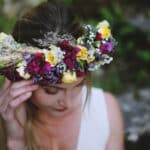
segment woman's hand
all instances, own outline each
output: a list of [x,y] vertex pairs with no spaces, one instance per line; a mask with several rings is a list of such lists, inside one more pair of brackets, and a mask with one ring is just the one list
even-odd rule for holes
[[7,137],[10,139],[14,140],[23,139],[24,137],[24,131],[23,127],[26,120],[26,113],[25,104],[24,102],[30,98],[32,94],[32,91],[36,90],[38,87],[38,85],[33,85],[31,80],[26,80],[13,83],[11,83],[6,77],[2,87],[0,91],[0,114],[4,120],[5,122],[7,133]]

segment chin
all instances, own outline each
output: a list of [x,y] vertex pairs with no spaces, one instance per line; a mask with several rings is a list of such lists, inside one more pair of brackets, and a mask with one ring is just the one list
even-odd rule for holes
[[51,108],[47,110],[46,109],[46,113],[47,113],[51,116],[56,117],[60,117],[65,115],[68,114],[69,110],[68,109],[62,110],[61,111]]

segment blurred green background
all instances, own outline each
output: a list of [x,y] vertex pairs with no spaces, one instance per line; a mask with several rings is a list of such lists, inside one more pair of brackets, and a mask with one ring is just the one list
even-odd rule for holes
[[[133,95],[132,99],[136,101],[143,101],[148,98],[148,102],[145,104],[150,104],[150,53],[150,1],[146,0],[107,0],[62,0],[65,4],[72,8],[78,15],[81,22],[85,23],[89,23],[94,25],[101,20],[106,19],[110,22],[111,26],[112,32],[118,43],[117,47],[114,54],[114,59],[112,63],[103,67],[99,70],[91,74],[93,85],[97,87],[101,87],[105,90],[109,91],[115,94],[119,99],[123,99],[124,93],[128,92]],[[22,1],[16,0],[0,0],[0,32],[11,33],[13,27],[17,19],[25,12],[32,7],[39,4],[46,0],[26,0]],[[150,138],[149,134],[142,139],[134,145],[134,144],[127,141],[126,144],[126,149],[131,150],[150,150],[150,145],[147,144],[147,139]],[[142,141],[146,142],[145,143],[145,148],[138,144]],[[141,94],[140,90],[144,90],[145,94],[147,92],[146,96]],[[1,83],[4,77],[0,76],[0,81]],[[129,97],[124,97],[125,100]]]

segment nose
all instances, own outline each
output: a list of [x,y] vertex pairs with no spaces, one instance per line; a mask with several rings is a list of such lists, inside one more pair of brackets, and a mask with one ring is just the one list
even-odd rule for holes
[[60,96],[60,100],[58,102],[59,105],[63,107],[67,107],[67,108],[71,106],[71,100],[72,94],[71,90],[65,90],[62,96],[61,98]]

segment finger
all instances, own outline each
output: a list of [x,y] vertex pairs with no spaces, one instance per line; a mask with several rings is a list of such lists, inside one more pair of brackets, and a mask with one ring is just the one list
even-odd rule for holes
[[26,121],[27,117],[26,119],[26,110],[25,103],[23,103],[18,106],[20,107],[17,107],[15,112],[15,116],[21,126],[24,127],[24,125]]
[[23,102],[27,100],[28,100],[29,96],[30,98],[32,94],[32,92],[28,92],[23,95],[21,95],[14,100],[10,102],[10,106],[13,107],[17,107],[19,105]]
[[0,103],[0,112],[3,112],[6,108],[8,104],[9,100],[9,98],[7,97],[9,90],[8,88],[6,91],[5,89],[5,94],[4,92],[2,96],[1,94]]
[[32,84],[32,80],[22,80],[24,81],[19,81],[14,83],[12,86],[13,89],[19,88],[26,85]]
[[29,86],[24,86],[20,88],[15,89],[11,89],[10,91],[10,95],[13,99],[14,98],[26,92],[32,91],[37,89],[38,87],[38,85],[27,85]]

